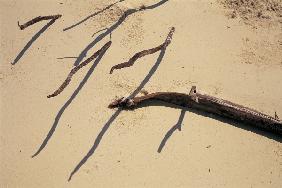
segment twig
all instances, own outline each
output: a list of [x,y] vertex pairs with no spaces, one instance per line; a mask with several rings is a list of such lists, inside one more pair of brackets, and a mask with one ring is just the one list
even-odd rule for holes
[[216,98],[212,96],[201,94],[196,91],[196,86],[193,86],[189,94],[178,93],[170,92],[161,92],[153,93],[140,97],[136,97],[131,99],[127,98],[122,98],[115,101],[111,103],[108,107],[111,108],[119,107],[128,108],[133,108],[142,103],[149,100],[158,100],[163,101],[181,106],[195,109],[201,111],[203,111],[221,116],[235,120],[255,126],[272,132],[278,134],[282,135],[282,121],[270,116],[257,111],[253,109],[242,106],[223,99]]
[[[103,28],[105,29],[101,29],[94,33],[92,36],[93,37],[98,33],[102,31],[106,30],[106,31],[110,29],[108,28]],[[112,40],[112,32],[110,32],[110,40]]]
[[20,25],[18,20],[18,25],[21,30],[23,30],[28,27],[34,24],[43,20],[52,20],[54,21],[62,16],[63,15],[59,15],[60,14],[56,15],[44,16],[39,16],[21,25]]
[[56,96],[60,94],[67,86],[70,82],[73,75],[80,69],[85,66],[97,57],[103,52],[105,51],[111,46],[112,42],[110,41],[103,46],[103,47],[97,51],[90,57],[80,64],[72,69],[68,75],[66,79],[60,87],[52,94],[47,96],[47,98],[55,97]]
[[77,23],[72,25],[68,27],[63,29],[63,31],[66,31],[75,27],[81,24],[91,18],[105,11],[118,3],[125,1],[126,0],[120,0],[116,2],[109,5],[103,9],[96,12],[88,16],[82,20]]
[[66,57],[59,57],[56,59],[76,59],[78,57],[68,56]]
[[149,50],[144,50],[135,54],[134,56],[129,59],[129,61],[119,64],[115,65],[111,68],[110,73],[111,75],[113,72],[113,70],[117,69],[121,69],[125,67],[129,67],[133,65],[137,59],[138,59],[144,56],[155,53],[160,50],[167,47],[171,42],[173,34],[176,28],[172,27],[165,41],[160,45],[154,48],[148,49]]
[[95,32],[92,36],[93,37],[98,33],[105,30],[108,30],[108,28],[103,28],[105,29],[101,29]]
[[110,34],[115,30],[125,21],[127,17],[137,12],[142,11],[148,10],[152,10],[164,4],[170,0],[160,0],[160,1],[154,4],[148,6],[144,6],[140,8],[129,9],[125,11],[119,19],[104,32],[102,33],[98,36],[83,49],[79,55],[79,57],[75,62],[74,64],[75,66],[79,64],[79,62],[81,62],[84,57],[86,57],[88,51],[100,41],[104,38]]

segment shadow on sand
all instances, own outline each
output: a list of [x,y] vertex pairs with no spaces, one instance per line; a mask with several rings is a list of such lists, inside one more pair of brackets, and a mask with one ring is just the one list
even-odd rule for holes
[[181,128],[182,124],[185,114],[186,110],[184,109],[182,109],[177,123],[170,129],[169,130],[164,137],[159,146],[157,151],[160,153],[165,145],[167,141],[177,129],[180,131],[181,131]]
[[[69,181],[71,180],[73,176],[94,153],[103,137],[105,133],[106,133],[110,126],[118,116],[121,112],[123,110],[119,108],[110,118],[105,124],[102,128],[102,129],[96,138],[93,145],[89,151],[77,165],[71,173],[68,180]],[[160,64],[165,54],[165,49],[162,49],[156,62],[150,70],[149,72],[144,79],[136,89],[137,90],[133,91],[129,98],[134,97],[137,95],[150,79],[156,71]]]
[[103,9],[94,13],[90,15],[78,22],[70,26],[63,29],[63,31],[66,31],[71,29],[77,26],[78,26],[86,21],[91,18],[103,12],[108,9],[109,9],[116,4],[122,2],[126,0],[120,0],[116,2],[109,5]]
[[53,19],[49,22],[41,29],[36,33],[24,47],[21,51],[17,56],[13,62],[10,64],[14,65],[20,60],[25,53],[30,47],[39,37],[39,36],[47,30],[56,20],[53,20]]
[[67,101],[62,107],[59,111],[56,116],[53,124],[46,137],[37,151],[33,156],[32,154],[32,158],[38,155],[44,148],[47,144],[50,139],[54,133],[61,117],[66,109],[72,102],[76,97],[80,91],[86,83],[89,78],[100,61],[106,52],[108,50],[101,52],[101,53],[94,62],[93,64],[79,85],[71,96]]
[[[176,129],[181,130],[181,124],[184,118],[186,111],[190,112],[195,113],[202,116],[211,118],[228,124],[245,130],[250,131],[276,141],[282,143],[282,137],[273,133],[267,132],[258,128],[244,124],[225,118],[219,117],[221,116],[212,115],[208,113],[192,109],[185,108],[168,103],[155,100],[157,101],[146,101],[141,105],[134,109],[152,106],[158,106],[169,107],[175,109],[182,109],[181,112],[179,119],[176,125],[173,126],[166,134],[160,144],[158,151],[160,153],[165,145],[167,141],[171,136]],[[123,110],[119,108],[111,117],[103,127],[101,131],[98,136],[97,136],[93,146],[92,147],[87,154],[78,164],[72,172],[68,180],[69,181],[70,181],[72,177],[79,169],[88,159],[88,158],[92,156],[97,148],[103,136],[106,132],[110,126],[110,125],[118,116],[121,112]]]
[[196,114],[202,116],[214,119],[221,122],[226,123],[226,125],[230,125],[244,130],[253,132],[254,133],[276,141],[282,143],[282,138],[281,136],[264,130],[260,128],[249,125],[241,122],[226,118],[213,114],[208,113],[206,112],[193,109],[189,108],[186,108],[169,103],[161,101],[155,100],[151,100],[153,101],[146,101],[135,108],[134,107],[135,110],[139,108],[147,107],[152,106],[159,106],[168,107],[176,109],[181,109],[186,111],[187,112],[191,112]]
[[125,11],[123,15],[119,18],[119,20],[110,27],[104,32],[99,35],[90,43],[85,47],[79,55],[74,64],[74,66],[77,66],[86,56],[88,51],[100,41],[109,35],[123,23],[128,16],[130,16],[130,15],[140,11],[149,10],[156,8],[162,5],[168,1],[169,0],[161,0],[161,1],[155,4],[149,6],[143,7],[140,9],[129,9]]

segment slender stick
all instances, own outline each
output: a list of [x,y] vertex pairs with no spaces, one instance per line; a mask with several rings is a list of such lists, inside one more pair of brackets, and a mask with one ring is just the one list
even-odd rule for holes
[[77,59],[79,57],[70,56],[66,56],[68,57],[59,57],[56,59]]
[[149,50],[144,50],[135,54],[134,56],[129,59],[129,61],[119,64],[115,65],[111,68],[110,73],[111,75],[113,72],[113,70],[117,69],[121,69],[123,68],[132,66],[135,62],[138,59],[147,55],[155,53],[160,50],[167,47],[171,42],[173,34],[176,28],[172,27],[165,41],[160,45],[154,48],[148,49]]
[[62,16],[63,15],[59,15],[60,14],[56,15],[44,16],[39,16],[21,25],[20,25],[18,21],[18,25],[21,30],[23,30],[28,27],[34,24],[43,20],[52,20],[54,21]]
[[161,92],[153,93],[140,97],[136,97],[131,99],[125,98],[121,98],[111,103],[108,107],[111,108],[119,107],[128,108],[133,108],[142,103],[149,100],[158,100],[174,104],[181,106],[195,109],[201,111],[203,111],[221,116],[259,127],[271,132],[282,135],[282,123],[279,119],[262,113],[250,108],[245,107],[241,105],[233,103],[229,101],[217,98],[207,95],[198,93],[196,90],[196,86],[193,86],[189,94],[178,93],[170,92]]
[[80,64],[72,69],[68,75],[66,79],[58,89],[52,94],[47,96],[47,98],[55,97],[56,96],[60,94],[67,86],[70,82],[72,78],[73,75],[79,70],[83,67],[85,66],[97,57],[103,52],[105,51],[111,46],[112,42],[110,41],[103,46],[103,47],[97,51],[90,57]]

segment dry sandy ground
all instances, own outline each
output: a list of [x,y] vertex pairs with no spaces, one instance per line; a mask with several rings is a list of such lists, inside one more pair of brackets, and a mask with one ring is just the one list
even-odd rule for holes
[[[112,33],[112,45],[95,68],[90,76],[85,77],[92,63],[76,74],[68,87],[59,96],[49,99],[45,97],[59,87],[76,60],[71,58],[60,59],[56,58],[71,56],[77,57],[103,31],[91,36],[99,30],[115,24],[125,9],[154,4],[159,0],[137,1],[128,0],[116,4],[99,14],[68,30],[62,31],[116,1],[92,0],[77,1],[63,0],[1,0],[0,8],[1,22],[0,74],[1,92],[1,139],[0,187],[282,187],[282,150],[281,137],[266,133],[237,123],[217,120],[212,117],[207,117],[173,106],[168,107],[158,104],[130,111],[117,112],[106,107],[114,98],[130,94],[137,88],[150,70],[154,73],[144,87],[149,92],[166,91],[189,92],[191,86],[195,85],[203,92],[254,108],[271,115],[276,112],[282,118],[282,31],[281,22],[272,22],[270,18],[248,24],[238,16],[232,19],[227,16],[232,10],[225,9],[218,1],[212,0],[189,1],[185,0],[171,0],[151,10],[142,11],[129,16]],[[171,26],[177,28],[172,41],[164,54],[157,53],[138,60],[135,66],[109,73],[111,66],[126,61],[135,53],[162,44]],[[21,31],[17,26],[17,21],[24,22],[39,15],[59,14],[64,15],[34,41],[15,65],[10,65],[27,43],[48,21],[41,22]],[[54,123],[55,118],[59,120],[55,131],[44,149],[35,158],[30,157],[36,152]],[[161,152],[156,151],[167,133],[183,116],[182,129],[174,131],[167,141]],[[86,57],[91,55],[111,38],[107,35],[87,52]],[[71,182],[67,181],[70,174],[78,164],[87,154],[90,149],[89,158],[73,176]]]

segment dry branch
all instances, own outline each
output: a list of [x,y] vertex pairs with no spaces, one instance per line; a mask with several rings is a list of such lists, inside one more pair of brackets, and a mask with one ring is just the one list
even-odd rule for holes
[[70,82],[73,75],[80,69],[85,66],[100,55],[100,54],[104,52],[111,46],[112,42],[110,41],[103,46],[103,47],[97,51],[90,57],[80,64],[72,69],[68,75],[66,79],[60,87],[52,94],[47,96],[47,98],[55,97],[56,96],[60,94],[67,86]]
[[189,94],[178,93],[170,92],[162,92],[152,93],[141,97],[137,97],[130,99],[126,98],[122,98],[115,101],[110,104],[109,108],[121,107],[124,108],[133,108],[142,103],[149,100],[158,100],[189,108],[195,109],[200,111],[204,111],[210,113],[235,120],[258,127],[274,133],[282,135],[282,122],[278,119],[262,113],[250,108],[245,107],[241,105],[236,104],[229,101],[213,97],[205,94],[201,94],[196,91],[196,87],[193,85]]
[[39,16],[21,25],[20,25],[18,21],[18,25],[21,30],[23,30],[28,27],[34,24],[43,20],[50,20],[54,21],[62,16],[63,15],[59,15],[60,14],[56,15],[44,16]]
[[138,59],[144,56],[155,53],[160,50],[167,47],[171,42],[173,33],[174,33],[175,29],[176,28],[172,27],[165,41],[160,45],[154,48],[148,49],[149,50],[144,50],[135,54],[133,57],[129,59],[129,61],[119,64],[116,65],[111,68],[110,73],[111,75],[113,72],[113,70],[117,69],[121,69],[125,67],[129,67],[133,65],[137,59]]

